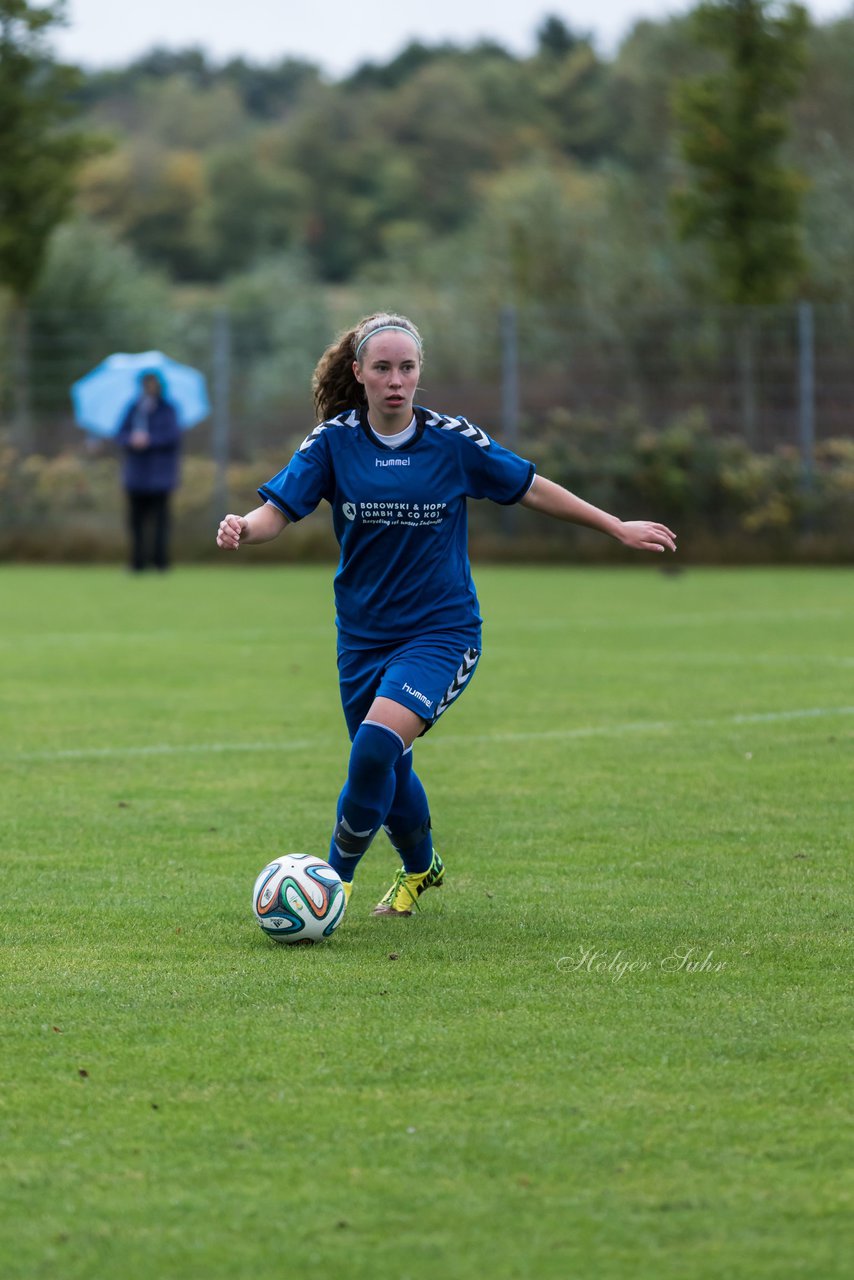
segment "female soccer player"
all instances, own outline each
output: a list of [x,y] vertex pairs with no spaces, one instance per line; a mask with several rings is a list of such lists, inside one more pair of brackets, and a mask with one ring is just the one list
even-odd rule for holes
[[424,789],[413,769],[412,745],[468,687],[481,653],[481,618],[468,558],[466,500],[487,498],[505,505],[517,503],[555,518],[601,530],[634,550],[676,551],[675,535],[663,524],[619,520],[535,473],[534,465],[501,446],[471,422],[413,405],[422,365],[422,343],[417,328],[405,316],[383,313],[366,317],[325,351],[314,373],[313,388],[319,422],[283,470],[258,490],[264,503],[244,516],[227,514],[218,527],[217,546],[227,549],[270,540],[328,500],[341,553],[335,584],[341,698],[352,744],[346,782],[340,794],[328,860],[341,877],[349,901],[355,867],[382,825],[403,863],[373,914],[408,917],[423,891],[443,884],[444,864],[432,844],[430,811]]

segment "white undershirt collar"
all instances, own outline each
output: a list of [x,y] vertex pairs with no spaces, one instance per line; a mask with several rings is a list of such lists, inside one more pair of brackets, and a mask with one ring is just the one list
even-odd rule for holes
[[399,432],[392,435],[382,435],[378,433],[368,424],[372,435],[378,441],[389,448],[394,449],[399,448],[405,444],[415,435],[417,426],[416,419],[414,414],[409,424]]

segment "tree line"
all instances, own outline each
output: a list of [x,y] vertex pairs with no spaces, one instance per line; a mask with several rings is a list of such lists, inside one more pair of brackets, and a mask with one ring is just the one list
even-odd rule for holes
[[816,26],[799,5],[760,0],[707,0],[685,17],[637,24],[611,59],[555,16],[542,21],[531,54],[518,57],[492,41],[469,45],[411,43],[387,63],[367,63],[334,82],[312,64],[291,58],[263,67],[238,58],[218,65],[200,50],[156,50],[122,68],[90,74],[58,66],[50,55],[49,32],[63,17],[63,5],[0,0],[0,281],[19,298],[41,290],[58,238],[75,236],[106,254],[127,254],[126,271],[210,290],[286,257],[301,276],[329,285],[415,280],[422,287],[462,284],[488,299],[608,308],[705,302],[768,303],[800,297],[835,299],[850,291],[854,270],[854,17]]

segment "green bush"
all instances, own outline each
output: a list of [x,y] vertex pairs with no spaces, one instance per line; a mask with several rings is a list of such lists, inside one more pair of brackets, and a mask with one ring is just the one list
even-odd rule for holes
[[[850,517],[854,488],[854,441],[831,439],[817,446],[811,478],[805,477],[798,453],[787,446],[766,454],[753,453],[740,438],[714,436],[700,414],[691,413],[654,432],[633,413],[609,423],[555,409],[539,426],[536,440],[523,440],[519,451],[536,461],[539,471],[590,501],[625,518],[650,518],[670,524],[679,534],[681,558],[688,561],[841,561],[854,554],[854,529]],[[0,444],[0,553],[4,558],[120,561],[125,555],[124,505],[117,456],[107,444],[88,452],[85,446],[54,456],[20,455],[11,444]],[[472,538],[478,556],[500,559],[538,558],[609,559],[629,554],[600,535],[487,503],[473,503],[471,512]],[[211,460],[193,453],[184,459],[183,482],[174,499],[176,558],[199,560],[215,558],[214,530],[221,513],[215,509],[216,474]],[[322,511],[273,544],[252,552],[261,559],[333,558],[336,552],[328,518]],[[256,487],[280,468],[283,454],[280,448],[231,465],[227,474],[228,508],[242,512],[257,504]]]
[[816,448],[811,478],[806,477],[799,453],[789,446],[779,446],[771,453],[754,453],[740,437],[714,435],[701,412],[688,413],[654,432],[633,413],[607,423],[557,409],[547,416],[537,439],[523,450],[537,462],[540,471],[592,502],[625,518],[652,518],[672,525],[679,533],[683,551],[692,545],[702,558],[784,559],[790,557],[846,558],[854,548],[854,532],[847,514],[854,491],[854,443],[843,439],[826,441]]

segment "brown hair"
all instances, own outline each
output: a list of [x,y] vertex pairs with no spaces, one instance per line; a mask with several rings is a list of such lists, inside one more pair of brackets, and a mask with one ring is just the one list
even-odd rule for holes
[[325,420],[348,409],[359,407],[365,404],[364,387],[356,380],[352,367],[357,351],[368,337],[377,330],[391,327],[403,330],[411,335],[421,351],[421,337],[415,325],[404,316],[386,312],[379,312],[363,318],[354,328],[348,330],[325,350],[314,371],[312,386],[315,408],[320,420]]

